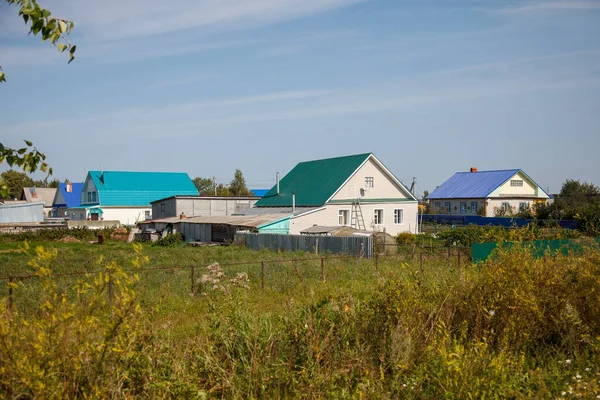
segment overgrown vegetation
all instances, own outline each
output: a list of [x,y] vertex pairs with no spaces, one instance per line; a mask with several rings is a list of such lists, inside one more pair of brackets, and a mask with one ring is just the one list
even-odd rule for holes
[[[592,247],[582,255],[535,258],[523,247],[504,250],[484,264],[452,267],[437,262],[427,263],[421,268],[394,258],[381,258],[378,271],[373,268],[372,261],[331,260],[327,283],[318,280],[318,264],[272,265],[266,290],[261,289],[257,266],[238,276],[242,266],[223,268],[207,260],[227,262],[293,256],[264,252],[254,253],[238,248],[175,249],[134,246],[103,247],[105,255],[87,268],[103,272],[69,284],[47,277],[52,268],[63,269],[90,246],[75,244],[17,252],[12,259],[34,272],[40,278],[16,284],[15,292],[37,293],[8,310],[6,299],[0,305],[0,396],[54,397],[313,398],[594,398],[599,395],[600,361],[600,252]],[[189,274],[164,273],[159,281],[143,270],[158,263],[195,261],[204,264],[196,279],[204,284],[201,294],[189,297]],[[271,274],[287,272],[278,278]]]
[[100,234],[106,238],[112,237],[116,234],[127,233],[127,228],[106,228],[93,230],[86,227],[76,228],[65,228],[48,228],[24,231],[19,233],[0,233],[0,243],[31,241],[55,241],[67,238],[72,238],[84,241],[97,239]]
[[152,243],[152,246],[161,246],[165,247],[179,245],[183,243],[184,241],[183,235],[181,233],[177,232],[177,233],[168,234],[164,237]]

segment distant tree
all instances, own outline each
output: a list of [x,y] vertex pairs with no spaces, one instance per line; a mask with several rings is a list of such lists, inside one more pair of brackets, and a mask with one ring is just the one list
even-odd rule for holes
[[199,195],[204,196],[213,196],[214,194],[214,189],[213,180],[209,178],[205,178],[197,177],[193,179],[193,183],[194,183],[199,193]]
[[600,188],[592,183],[584,182],[582,183],[578,180],[571,179],[567,179],[563,184],[561,190],[560,195],[576,195],[580,194],[589,195],[600,195]]
[[424,200],[428,198],[429,194],[430,194],[428,190],[424,190],[423,194],[423,198]]
[[33,186],[40,188],[58,188],[59,183],[59,179],[54,179],[50,181],[46,178],[42,180],[35,180],[34,179],[32,187]]
[[230,189],[226,186],[223,184],[221,183],[217,185],[217,196],[231,196]]
[[0,175],[0,179],[2,179],[4,185],[3,190],[5,194],[1,196],[6,199],[20,198],[24,187],[29,187],[33,186],[34,182],[28,175],[22,172],[19,172],[11,169],[4,172]]
[[229,185],[229,189],[230,195],[235,196],[248,196],[252,195],[251,191],[249,190],[247,186],[241,170],[237,169],[235,170],[234,178]]

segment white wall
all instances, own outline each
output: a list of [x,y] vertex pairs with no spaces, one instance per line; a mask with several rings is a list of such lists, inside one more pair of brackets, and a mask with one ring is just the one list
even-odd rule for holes
[[[374,230],[383,231],[391,235],[395,235],[401,232],[417,233],[417,224],[418,206],[417,202],[404,202],[396,203],[361,204],[361,209],[366,229],[370,231]],[[350,210],[350,220],[351,218],[351,205],[335,204],[327,204],[325,209],[299,217],[292,218],[290,221],[290,234],[298,234],[303,230],[315,225],[324,226],[338,226],[339,209],[345,209]],[[383,224],[377,226],[373,225],[374,209],[383,209]],[[394,209],[403,209],[403,224],[394,224]]]
[[[146,207],[127,208],[123,207],[100,207],[104,213],[99,216],[106,221],[120,221],[121,224],[126,225],[135,225],[136,222],[145,220],[145,212],[147,211],[151,213],[151,207]],[[72,220],[86,220],[89,216],[89,212],[82,208],[68,210],[69,215],[67,216]]]
[[[502,185],[492,193],[491,193],[489,197],[501,197],[505,196],[509,197],[528,196],[535,196],[542,195],[542,197],[546,197],[542,191],[538,190],[538,186],[528,180],[528,179],[523,173],[519,172]],[[511,186],[511,180],[523,180],[523,186]]]
[[[332,200],[343,200],[361,198],[361,199],[404,198],[408,197],[406,193],[390,179],[388,175],[370,158],[348,181],[333,197]],[[373,177],[374,186],[367,189],[364,197],[360,197],[360,189],[365,187],[365,177]]]

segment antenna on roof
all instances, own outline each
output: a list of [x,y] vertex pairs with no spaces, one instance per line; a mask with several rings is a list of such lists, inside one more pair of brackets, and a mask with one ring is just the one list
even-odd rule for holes
[[414,195],[415,194],[414,191],[417,177],[413,177],[413,180],[410,188],[410,192]]

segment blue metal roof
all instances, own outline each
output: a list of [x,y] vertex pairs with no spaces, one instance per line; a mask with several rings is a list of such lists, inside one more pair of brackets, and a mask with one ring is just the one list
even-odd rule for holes
[[79,207],[81,203],[81,194],[84,184],[83,182],[75,182],[71,183],[72,187],[72,191],[67,193],[66,187],[66,183],[62,182],[64,183],[59,183],[58,189],[61,193],[62,196],[65,201],[65,204],[53,204],[54,207],[61,207],[65,206],[69,208],[75,207]]
[[463,199],[474,198],[485,198],[514,175],[521,171],[520,169],[511,169],[509,170],[479,171],[477,172],[458,172],[431,193],[428,197],[430,199],[446,199],[459,198]]
[[250,189],[254,196],[262,197],[271,189]]
[[97,204],[107,206],[149,206],[152,201],[176,195],[189,195],[198,196],[198,190],[187,173],[165,172],[137,172],[115,171],[89,171],[88,179],[93,180],[98,192],[98,202],[92,203],[85,202],[81,204]]

